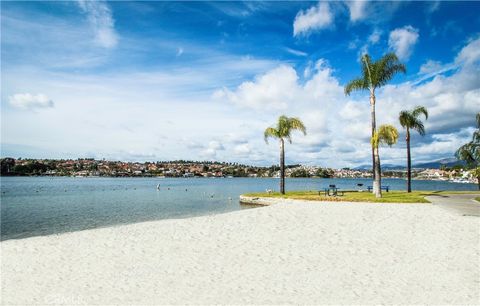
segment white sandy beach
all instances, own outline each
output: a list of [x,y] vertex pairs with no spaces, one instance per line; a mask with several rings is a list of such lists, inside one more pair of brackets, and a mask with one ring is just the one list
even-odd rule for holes
[[185,219],[156,221],[49,236],[5,241],[1,243],[2,304],[304,304],[480,304],[480,218],[466,216],[429,204],[403,204],[315,203],[297,201],[219,215]]

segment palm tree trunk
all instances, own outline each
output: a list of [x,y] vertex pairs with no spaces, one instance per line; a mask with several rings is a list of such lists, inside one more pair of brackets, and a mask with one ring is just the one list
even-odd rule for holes
[[[370,99],[371,111],[371,136],[373,139],[376,129],[375,108],[375,101],[373,96],[371,95]],[[375,149],[372,143],[372,172],[374,182],[375,180],[375,163],[376,165],[375,156]]]
[[411,160],[410,141],[410,136],[409,129],[407,126],[406,135],[407,153],[407,192],[410,193],[411,191]]
[[374,167],[375,165],[374,172],[373,192],[377,198],[381,198],[382,197],[381,188],[381,167],[380,163],[379,150],[378,146],[374,148],[374,158],[375,162]]
[[[375,146],[372,142],[372,151],[373,185],[373,192],[376,197],[381,197],[381,179],[380,160],[379,155],[378,146]],[[371,130],[372,138],[374,137],[376,130],[375,106],[375,95],[373,90],[371,90],[370,93],[371,117],[372,125]]]
[[480,176],[477,176],[477,181],[479,191],[480,189]]
[[280,139],[280,192],[281,194],[285,194],[285,163],[284,144],[284,140],[282,139]]

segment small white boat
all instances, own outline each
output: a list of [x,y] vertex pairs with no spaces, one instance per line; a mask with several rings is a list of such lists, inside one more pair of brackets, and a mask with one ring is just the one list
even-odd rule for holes
[[460,178],[455,178],[457,179],[452,179],[451,182],[456,183],[470,183],[468,179]]

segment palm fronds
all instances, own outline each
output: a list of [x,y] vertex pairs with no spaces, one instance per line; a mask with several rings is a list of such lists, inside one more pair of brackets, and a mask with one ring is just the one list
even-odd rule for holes
[[477,167],[480,163],[480,112],[476,114],[477,130],[473,133],[472,141],[463,145],[456,151],[455,156],[459,159],[465,161],[470,166]]
[[271,127],[267,128],[264,132],[264,139],[268,144],[268,138],[273,137],[271,138],[287,139],[291,144],[291,135],[292,131],[297,130],[301,132],[306,136],[306,128],[302,121],[298,118],[292,117],[288,117],[283,115],[278,118],[277,124],[275,128]]
[[264,132],[264,139],[267,144],[268,142],[268,138],[272,137],[273,138],[279,138],[278,132],[275,128],[269,127]]
[[391,146],[397,142],[398,138],[398,132],[396,128],[394,126],[390,125],[384,125],[380,126],[371,139],[372,145],[377,148],[378,148],[378,146],[382,144],[386,145]]
[[364,90],[368,89],[368,82],[365,82],[365,79],[361,78],[358,78],[351,81],[346,85],[344,89],[345,95],[350,95],[352,91]]
[[405,128],[415,130],[421,135],[424,136],[425,134],[425,128],[423,123],[420,119],[419,117],[422,113],[425,117],[425,119],[428,119],[428,112],[426,108],[422,106],[417,106],[411,111],[409,111],[405,110],[400,112],[399,117],[399,121],[402,127]]
[[375,91],[375,89],[383,86],[389,82],[397,73],[406,73],[406,66],[400,62],[397,56],[393,53],[388,53],[378,60],[374,62],[368,54],[363,55],[361,59],[361,67],[362,75],[347,83],[344,89],[345,95],[350,95],[352,91],[363,90],[370,90]]

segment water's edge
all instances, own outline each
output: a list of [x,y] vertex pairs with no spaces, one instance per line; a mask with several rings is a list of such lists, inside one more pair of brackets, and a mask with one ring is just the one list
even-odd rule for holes
[[[0,240],[4,240],[46,235],[125,224],[164,219],[174,219],[225,213],[251,207],[258,207],[258,203],[240,204],[240,195],[252,192],[264,192],[268,189],[277,190],[279,181],[273,178],[230,178],[220,179],[198,178],[87,178],[53,177],[1,177],[1,185]],[[365,188],[371,184],[371,179],[344,179],[296,178],[286,180],[287,190],[321,190],[329,185],[334,184],[343,189]],[[459,184],[444,182],[418,180],[413,182],[414,189],[431,190],[476,190],[476,184]],[[392,190],[405,188],[405,179],[384,179],[384,184],[389,185]]]

